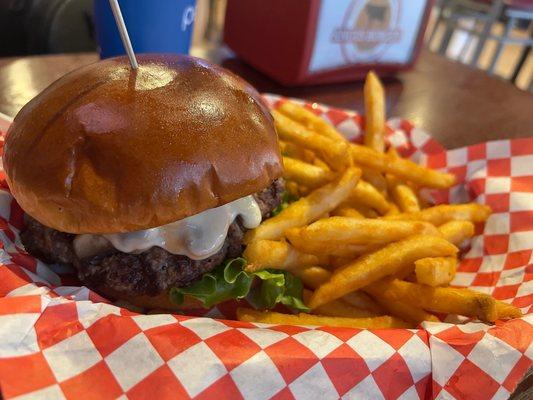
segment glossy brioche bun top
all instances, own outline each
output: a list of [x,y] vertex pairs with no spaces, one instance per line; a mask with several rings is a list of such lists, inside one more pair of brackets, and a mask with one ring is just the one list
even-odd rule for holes
[[146,229],[167,224],[224,204],[262,190],[282,174],[282,163],[272,117],[257,91],[244,81],[223,68],[192,57],[180,55],[138,55],[139,70],[132,70],[126,58],[120,57],[98,62],[73,71],[51,85],[26,105],[18,114],[8,132],[4,150],[4,166],[11,191],[22,208],[31,216],[46,226],[68,233],[114,233]]

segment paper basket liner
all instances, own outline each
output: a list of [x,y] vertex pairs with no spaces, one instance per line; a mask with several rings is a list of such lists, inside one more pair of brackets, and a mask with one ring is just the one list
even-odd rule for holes
[[[423,329],[366,330],[320,327],[272,326],[211,318],[233,315],[235,302],[210,309],[204,317],[173,315],[141,315],[113,305],[78,283],[73,275],[56,266],[48,266],[25,253],[19,239],[23,213],[10,195],[2,171],[0,181],[0,386],[4,398],[45,399],[173,399],[177,398],[280,399],[397,399],[506,399],[533,361],[533,317],[529,314],[533,300],[533,138],[495,141],[449,151],[407,121],[395,119],[389,121],[388,140],[404,156],[433,168],[452,171],[461,183],[449,191],[434,193],[434,200],[455,202],[474,201],[490,205],[495,212],[476,236],[459,266],[453,285],[473,288],[520,307],[526,315],[522,318],[490,325],[472,322],[462,325],[447,323],[424,323]],[[351,140],[361,140],[363,118],[359,114],[315,104],[305,105],[330,122]],[[278,96],[265,95],[267,101],[273,108],[282,99]]]

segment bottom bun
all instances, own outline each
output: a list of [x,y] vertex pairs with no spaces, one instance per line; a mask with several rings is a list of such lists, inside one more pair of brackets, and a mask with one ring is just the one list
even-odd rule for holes
[[107,299],[114,300],[120,300],[125,301],[137,307],[143,308],[146,311],[153,310],[178,311],[205,309],[204,305],[198,300],[187,296],[186,295],[182,304],[178,305],[171,302],[168,292],[162,293],[156,296],[146,296],[148,295],[136,296],[126,295],[109,288],[97,288],[96,292]]

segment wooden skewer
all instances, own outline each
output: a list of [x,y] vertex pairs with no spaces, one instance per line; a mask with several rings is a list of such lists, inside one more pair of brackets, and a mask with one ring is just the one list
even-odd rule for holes
[[134,52],[132,46],[128,33],[121,11],[120,7],[117,0],[109,0],[110,5],[116,22],[119,33],[130,62],[132,68],[137,70],[138,66],[136,57]]

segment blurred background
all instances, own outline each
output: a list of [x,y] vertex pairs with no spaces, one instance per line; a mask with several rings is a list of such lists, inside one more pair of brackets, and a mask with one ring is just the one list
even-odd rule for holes
[[[533,40],[533,0],[440,0],[427,2],[412,1],[420,5],[419,9],[405,2],[401,15],[417,14],[424,15],[424,7],[429,10],[426,24],[421,16],[420,29],[416,34],[423,37],[424,42],[432,51],[510,81],[521,89],[532,90],[533,58],[531,47]],[[0,57],[63,53],[95,52],[98,48],[94,14],[93,0],[1,0],[0,5]],[[268,73],[268,68],[239,42],[239,13],[233,12],[226,17],[227,6],[246,7],[244,2],[236,0],[197,0],[190,54],[201,56],[210,51],[231,51],[224,43],[224,27],[226,23],[226,36],[230,42],[230,47],[252,65],[257,64],[258,69]],[[372,23],[372,18],[381,19],[394,17],[395,0],[371,0],[365,4],[370,20],[367,24]],[[282,4],[301,4],[303,9],[313,0],[293,0]],[[265,24],[272,25],[276,21],[265,16]],[[326,82],[331,78],[325,77],[315,82]],[[269,0],[262,3],[271,3],[275,0]],[[360,17],[356,24],[362,23]],[[326,7],[327,0],[321,6]],[[415,52],[414,46],[410,51]]]

